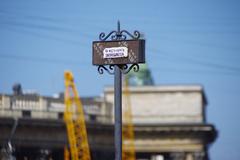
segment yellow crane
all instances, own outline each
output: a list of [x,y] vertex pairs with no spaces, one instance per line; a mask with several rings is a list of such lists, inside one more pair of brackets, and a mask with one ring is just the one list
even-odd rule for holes
[[[65,104],[64,119],[66,125],[67,131],[68,139],[70,150],[71,159],[74,160],[91,160],[89,147],[86,128],[85,124],[85,120],[84,116],[83,107],[79,97],[78,94],[74,81],[73,75],[70,71],[66,71],[64,74],[65,84],[65,93],[64,100]],[[67,155],[66,153],[65,158],[66,159],[67,159]],[[67,154],[67,149],[65,151]]]
[[123,118],[122,135],[123,144],[122,145],[122,160],[135,160],[136,158],[135,152],[134,137],[134,128],[132,118],[132,113],[130,97],[130,93],[129,89],[128,80],[127,76],[125,76],[124,81],[125,83],[123,91],[123,96],[125,107],[124,106]]

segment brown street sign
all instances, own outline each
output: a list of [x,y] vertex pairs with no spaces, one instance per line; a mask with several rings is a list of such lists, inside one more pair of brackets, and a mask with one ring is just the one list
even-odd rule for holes
[[124,64],[128,64],[145,63],[145,40],[121,40],[117,41],[94,41],[92,45],[92,51],[93,57],[92,61],[93,65],[107,65]]

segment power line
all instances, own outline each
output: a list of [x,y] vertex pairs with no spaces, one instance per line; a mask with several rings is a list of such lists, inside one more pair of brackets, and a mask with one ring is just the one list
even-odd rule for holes
[[93,37],[88,34],[86,34],[82,32],[79,31],[81,30],[76,30],[71,28],[61,27],[54,25],[47,25],[31,23],[17,22],[12,21],[8,21],[4,20],[6,21],[0,22],[2,25],[3,28],[3,25],[11,26],[15,27],[13,26],[18,26],[23,28],[32,29],[36,29],[46,31],[63,32],[70,33],[74,35],[76,35],[76,34],[80,37],[85,37],[89,38]]
[[0,53],[0,58],[9,59],[15,60],[28,61],[36,62],[47,63],[52,64],[52,63],[56,64],[71,65],[77,65],[79,66],[80,64],[91,65],[89,62],[89,64],[86,62],[80,62],[68,60],[62,60],[53,58],[55,59],[53,59],[41,57],[34,57],[26,56],[20,55],[22,56],[17,55],[1,54]]
[[[174,54],[174,57],[170,57],[168,56],[173,55],[173,53],[165,52],[167,51],[162,51],[158,49],[149,48],[149,50],[156,53],[156,52],[160,54],[158,55],[163,55],[168,58],[171,59],[177,58],[177,60],[182,60],[186,62],[186,60],[189,64],[189,62],[193,64],[197,64],[203,66],[205,66],[217,69],[222,69],[233,72],[233,71],[239,73],[240,73],[240,68],[235,67],[231,66],[224,65],[211,62],[203,61],[201,61],[201,60],[188,57],[187,57],[182,54],[183,55],[178,55]],[[157,54],[154,54],[154,56],[157,56]]]
[[[68,22],[71,22],[71,28],[73,26],[76,26],[76,23],[78,23],[82,26],[79,27],[85,26],[92,27],[94,26],[98,28],[104,29],[104,27],[97,25],[96,22],[99,19],[94,19],[90,21],[89,20],[90,24],[85,21],[90,19],[85,17],[78,18],[78,20],[71,21],[68,17],[67,19],[62,17],[61,18],[57,17],[42,16],[36,15],[30,15],[26,14],[9,12],[9,11],[0,10],[0,15],[1,17],[1,13],[5,15],[2,19],[6,18],[6,15],[7,15],[12,14],[14,15],[8,16],[8,19],[10,19],[10,21],[15,22],[19,21],[19,16],[22,18],[20,19],[22,23],[27,21],[27,22],[31,21],[48,23],[49,24],[54,25],[55,28],[60,26],[58,25],[60,24],[69,25],[70,23]],[[79,33],[81,31],[77,29],[63,28],[61,27],[59,28],[65,30],[63,31],[75,32]],[[73,21],[74,23],[74,25],[72,23]],[[72,18],[71,16],[70,18]]]
[[23,35],[27,34],[32,36],[36,36],[42,38],[54,40],[59,41],[70,44],[75,45],[80,45],[83,41],[81,42],[73,40],[67,39],[63,39],[58,37],[52,36],[45,34],[37,32],[33,32],[28,30],[19,30],[17,27],[17,29],[13,27],[11,28],[7,27],[9,28],[2,28],[4,29],[16,32],[16,33],[25,34]]
[[[27,61],[36,62],[54,64],[52,63],[56,64],[71,65],[75,65],[79,66],[80,64],[91,65],[90,63],[73,61],[67,60],[54,59],[39,57],[22,56],[16,55],[12,55],[0,54],[0,58],[10,59],[15,60]],[[209,74],[224,75],[239,76],[238,74],[234,74],[230,72],[225,72],[221,71],[219,72],[208,70],[188,69],[178,68],[163,67],[165,68],[159,67],[152,67],[150,68],[154,69],[154,73],[159,72],[160,72],[159,70],[167,72],[185,73],[198,74]]]
[[[21,23],[17,22],[6,21],[1,24],[10,25],[22,26],[24,28],[35,28],[45,30],[56,31],[67,32],[76,33],[79,31],[67,28],[55,26],[48,26],[40,24],[32,24],[20,22]],[[210,62],[202,61],[198,59],[191,58],[181,55],[182,56],[176,55],[174,55],[175,57],[176,58],[195,64],[206,66],[217,69],[222,69],[230,71],[235,71],[239,72],[240,70],[240,69],[235,67],[229,66],[224,65]],[[37,36],[53,39],[62,41],[66,42],[70,42],[70,43],[79,45],[79,42],[74,41],[70,40],[62,39],[47,35],[40,34],[35,32],[31,32],[24,30],[19,32],[18,30],[14,29],[13,30],[18,32],[21,33],[26,33]],[[169,53],[168,53],[158,50],[152,49],[166,56],[169,56]],[[51,18],[49,19],[45,17],[42,20],[52,21],[53,19]],[[91,37],[89,36],[87,35],[87,37]],[[9,29],[8,27],[7,29]],[[151,48],[150,50],[152,50]]]
[[[75,33],[81,33],[80,31],[75,29],[63,27],[59,27],[59,25],[52,25],[48,26],[40,24],[32,24],[20,22],[19,22],[8,21],[4,23],[11,25],[15,25],[30,28],[34,28],[48,30],[59,31]],[[52,22],[61,22],[65,24],[64,21],[66,19],[61,18],[61,19],[54,17],[56,18],[50,17],[42,16],[24,15],[23,17],[27,19],[34,20],[39,19],[43,21]],[[193,43],[205,46],[212,47],[223,48],[230,49],[232,48],[227,47],[227,48],[221,45],[211,44],[200,42],[185,40],[181,40],[181,42],[192,43]],[[94,36],[90,36],[89,34],[84,34],[82,33],[84,37],[90,37],[92,38]],[[11,15],[11,12],[1,11],[0,9],[0,12],[6,13],[10,13]],[[190,32],[189,29],[188,31]],[[234,47],[233,49],[235,49]],[[237,47],[236,49],[238,49]],[[82,24],[82,21],[81,22]]]
[[[227,46],[224,44],[208,43],[210,42],[205,43],[207,42],[198,41],[190,39],[186,39],[180,38],[182,39],[171,38],[166,36],[162,36],[162,34],[160,37],[164,39],[165,40],[172,41],[170,42],[175,41],[186,44],[192,44],[200,46],[215,48],[221,49],[225,49],[229,51],[230,50],[236,51],[240,50],[240,48],[238,47],[233,47]],[[159,36],[157,37],[159,40]]]
[[231,72],[222,71],[217,70],[215,71],[207,69],[203,69],[189,68],[183,68],[177,67],[179,68],[165,67],[160,67],[152,66],[154,67],[149,67],[154,70],[154,73],[158,73],[167,72],[183,74],[201,74],[214,75],[218,75],[223,76],[221,75],[228,76],[236,76],[240,77],[240,74],[238,74]]

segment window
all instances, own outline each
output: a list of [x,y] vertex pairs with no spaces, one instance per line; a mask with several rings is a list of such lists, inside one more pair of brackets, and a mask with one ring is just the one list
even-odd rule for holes
[[25,118],[31,118],[31,111],[22,111],[22,116]]
[[95,122],[96,120],[96,115],[89,115],[89,119],[91,122]]
[[59,113],[58,114],[58,119],[63,119],[63,113],[61,112]]

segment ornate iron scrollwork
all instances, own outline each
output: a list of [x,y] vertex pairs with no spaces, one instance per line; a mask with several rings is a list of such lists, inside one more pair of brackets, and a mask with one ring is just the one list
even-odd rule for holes
[[134,31],[133,34],[132,34],[126,30],[120,30],[120,22],[118,22],[118,30],[116,31],[112,31],[106,35],[104,32],[100,33],[99,38],[100,41],[105,41],[110,37],[111,37],[110,40],[126,40],[128,36],[129,37],[132,39],[136,39],[135,40],[139,39],[141,34],[140,33],[139,31]]
[[[104,32],[100,33],[99,38],[100,41],[106,41],[111,36],[111,40],[113,40],[117,33],[117,31],[111,31],[109,34],[106,35]],[[111,35],[112,35],[112,36]]]
[[127,39],[127,35],[128,36],[133,39],[139,39],[140,37],[140,32],[138,31],[134,31],[134,33],[132,34],[129,32],[125,30],[122,30],[122,32],[121,30],[119,34],[117,31],[112,31],[108,34],[106,35],[104,32],[100,33],[99,38],[100,41],[105,41],[110,37],[111,37],[110,40],[125,40]]
[[[138,72],[139,70],[139,66],[138,64],[126,65],[128,64],[124,64],[120,65],[116,65],[120,68],[122,74],[126,74],[128,73],[133,69],[134,72]],[[99,74],[103,74],[104,72],[105,71],[109,73],[111,75],[115,74],[114,73],[114,65],[109,65],[109,68],[107,68],[107,67],[103,65],[99,65],[98,68],[98,70]]]
[[[133,34],[132,34],[126,30],[120,30],[120,23],[118,20],[118,29],[110,32],[107,34],[106,34],[103,32],[99,34],[99,40],[101,41],[105,41],[109,39],[109,40],[116,41],[127,40],[127,38],[137,40],[139,39],[141,34],[140,33],[139,31],[134,31]],[[120,69],[123,74],[127,74],[128,73],[133,69],[134,72],[138,72],[139,70],[139,65],[137,64],[133,64],[129,65],[125,64],[118,64],[120,65],[114,64],[116,65],[110,65],[108,69],[105,65],[99,65],[98,68],[98,72],[101,74],[105,73],[103,72],[105,71],[112,75],[114,74],[114,66],[117,65]]]
[[120,32],[123,37],[124,35],[126,39],[127,36],[122,33],[125,33],[126,34],[133,39],[139,39],[140,37],[140,32],[138,31],[134,31],[133,34],[132,34],[125,30],[123,30]]
[[133,64],[129,66],[127,65],[122,65],[121,70],[122,73],[125,74],[129,73],[133,68],[134,73],[135,72],[138,72],[139,70],[139,65],[137,64]]
[[99,65],[98,68],[98,70],[99,74],[103,74],[105,69],[105,71],[106,71],[111,75],[115,74],[114,73],[114,65],[109,65],[109,69],[103,65]]

